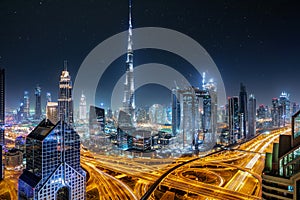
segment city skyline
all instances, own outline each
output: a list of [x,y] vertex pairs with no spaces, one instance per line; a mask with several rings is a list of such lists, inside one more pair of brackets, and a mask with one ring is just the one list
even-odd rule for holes
[[[146,1],[142,3],[134,1],[133,12],[133,17],[134,28],[150,26],[164,27],[179,31],[193,38],[206,49],[217,65],[224,80],[227,96],[237,96],[240,82],[244,83],[247,88],[247,92],[255,94],[258,104],[270,105],[273,97],[278,97],[282,91],[290,92],[292,101],[299,102],[300,97],[297,93],[297,73],[295,53],[297,49],[296,45],[299,40],[296,36],[299,30],[292,30],[297,19],[298,15],[292,1],[285,3],[281,1],[276,1],[271,4],[261,2],[231,3],[204,2],[188,1],[183,5],[178,1],[153,3]],[[69,63],[69,70],[75,79],[77,70],[85,57],[94,47],[110,36],[127,29],[127,2],[112,1],[108,2],[69,2],[37,1],[30,4],[24,3],[4,2],[1,8],[6,17],[0,22],[6,29],[2,31],[0,54],[0,65],[7,70],[7,107],[17,108],[25,90],[29,92],[32,107],[34,96],[34,88],[38,83],[42,89],[42,101],[46,100],[46,92],[51,92],[53,99],[57,99],[57,80],[59,80],[59,73],[63,68],[63,60],[67,59]],[[195,73],[186,61],[170,53],[151,50],[135,51],[134,66],[154,61],[168,65],[183,73],[195,86],[201,86],[201,76]],[[147,85],[136,91],[136,105],[155,103],[170,104],[171,91],[156,85]],[[97,98],[107,106],[108,102],[103,97],[111,92],[112,87],[121,75],[125,73],[124,62],[126,55],[122,55],[107,69],[106,76],[102,81],[112,81],[97,94]],[[150,95],[144,95],[152,91],[159,91],[161,95],[155,98]],[[41,75],[34,79],[28,79],[33,73]],[[269,85],[267,92],[261,85]],[[54,10],[63,14],[57,16]],[[82,11],[78,9],[79,5],[83,7]],[[287,74],[281,73],[284,68]],[[294,73],[288,74],[292,69]],[[107,10],[116,11],[111,13]]]

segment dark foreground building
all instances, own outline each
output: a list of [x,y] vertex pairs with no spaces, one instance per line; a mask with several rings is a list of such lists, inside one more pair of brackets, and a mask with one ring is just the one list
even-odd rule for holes
[[279,142],[273,144],[273,153],[267,153],[266,155],[264,172],[262,178],[263,178],[262,185],[262,199],[286,199],[284,200],[292,199],[300,199],[300,110],[292,116],[292,131],[290,135],[280,135]]
[[52,200],[64,199],[77,200],[85,199],[86,188],[85,185],[85,173],[80,166],[80,139],[78,134],[72,129],[66,128],[64,124],[59,123],[55,125],[48,121],[44,120],[26,137],[26,160],[27,162],[26,167],[19,179],[18,192],[20,200],[27,199],[33,200],[42,199]]

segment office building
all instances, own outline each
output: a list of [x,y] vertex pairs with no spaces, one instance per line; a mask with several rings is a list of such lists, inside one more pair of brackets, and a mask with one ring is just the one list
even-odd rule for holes
[[90,134],[97,134],[102,133],[104,132],[105,122],[105,110],[102,108],[101,108],[94,106],[91,105],[90,107],[89,114],[89,130]]
[[25,155],[26,159],[26,167],[19,178],[18,189],[18,199],[23,200],[27,199],[38,200],[42,199],[53,200],[61,199],[68,200],[84,200],[86,197],[86,175],[80,165],[80,138],[76,131],[74,130],[72,125],[73,121],[72,115],[73,113],[71,89],[72,89],[70,76],[65,67],[62,73],[59,85],[59,101],[58,105],[60,108],[59,122],[55,124],[46,119],[42,120],[39,124],[26,138],[26,151]]
[[42,116],[41,103],[41,88],[38,84],[37,87],[35,89],[35,100],[36,98],[35,107],[35,112],[34,119],[39,120],[40,120]]
[[58,104],[58,112],[59,120],[66,122],[69,126],[73,126],[73,108],[72,89],[72,84],[71,77],[68,71],[67,70],[67,63],[65,60],[64,65],[64,69],[60,77],[59,87]]
[[58,114],[58,103],[56,102],[47,102],[46,109],[46,119],[51,121],[54,125],[55,124],[59,121]]
[[266,119],[267,117],[267,111],[265,105],[261,104],[261,106],[260,104],[257,110],[257,118],[260,119]]
[[252,137],[256,134],[256,99],[253,94],[250,94],[248,104],[248,133],[247,137],[248,139]]
[[180,128],[181,116],[181,110],[179,98],[180,98],[179,88],[175,88],[177,89],[172,89],[172,135],[175,136],[179,133]]
[[182,148],[189,148],[201,150],[206,150],[211,148],[215,145],[216,141],[216,130],[217,116],[216,93],[214,85],[211,82],[210,85],[205,84],[205,88],[201,90],[201,89],[193,87],[187,87],[183,89],[176,88],[172,90],[172,134],[179,138],[180,143],[182,144]]
[[149,109],[149,115],[150,123],[155,124],[165,124],[166,120],[166,112],[163,106],[159,104],[156,104],[152,105]]
[[239,114],[238,97],[229,97],[228,100],[228,112],[229,130],[229,144],[233,144],[237,142],[241,137],[239,134],[239,124],[240,126],[239,119]]
[[279,108],[279,102],[278,98],[273,98],[272,101],[272,106],[271,113],[272,123],[273,127],[280,127],[280,123]]
[[28,91],[24,91],[23,106],[24,104],[23,115],[24,119],[28,119],[30,116],[30,104],[29,93]]
[[87,104],[85,95],[82,93],[80,100],[79,109],[79,120],[83,121],[87,119]]
[[290,95],[288,93],[284,92],[282,92],[279,98],[279,102],[282,107],[283,111],[282,109],[282,115],[280,116],[282,119],[284,124],[289,123],[290,123],[291,117],[290,101],[289,98]]
[[48,92],[46,94],[46,102],[52,102],[51,94],[52,93]]
[[246,89],[246,88],[241,82],[240,86],[239,103],[239,111],[240,129],[240,134],[242,138],[247,138],[248,130],[248,124],[247,126],[248,120],[248,111],[247,107],[248,105],[247,101],[248,99]]
[[18,190],[18,195],[20,200],[30,199],[35,200],[45,199],[50,200],[63,199],[70,200],[77,199],[81,200],[85,199],[85,173],[80,166],[80,139],[78,134],[65,123],[52,124],[50,121],[42,120],[38,126],[26,137],[26,167],[19,179]]

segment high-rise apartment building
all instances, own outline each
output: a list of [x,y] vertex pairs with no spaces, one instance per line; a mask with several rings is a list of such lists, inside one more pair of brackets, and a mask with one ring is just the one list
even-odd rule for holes
[[241,83],[240,87],[239,102],[239,111],[240,129],[240,134],[242,138],[247,138],[248,130],[248,124],[247,126],[248,120],[248,111],[247,107],[248,105],[247,101],[248,99],[246,89],[246,87]]
[[35,100],[36,98],[35,107],[35,114],[34,119],[39,120],[40,120],[42,116],[41,101],[41,88],[38,84],[35,89]]
[[228,100],[228,112],[229,130],[229,143],[232,144],[236,143],[241,137],[239,134],[239,124],[240,126],[239,119],[239,112],[238,97],[229,97]]
[[85,95],[82,93],[80,100],[79,109],[79,120],[82,120],[83,121],[87,119],[87,104]]
[[58,110],[59,120],[62,121],[66,122],[69,126],[72,126],[74,121],[73,120],[73,108],[72,89],[72,84],[71,77],[68,71],[67,70],[67,62],[65,61],[64,65],[64,69],[60,77],[59,87],[58,104]]
[[292,116],[292,128],[291,133],[286,132],[281,134],[279,138],[279,143],[274,143],[272,153],[266,153],[265,162],[265,166],[262,177],[262,199],[292,199],[296,200],[300,199],[300,134],[300,110]]
[[28,119],[30,116],[30,102],[29,93],[28,91],[24,91],[23,106],[24,106],[23,115],[24,119]]
[[253,94],[250,94],[248,104],[248,133],[247,138],[249,138],[253,137],[256,133],[256,99]]

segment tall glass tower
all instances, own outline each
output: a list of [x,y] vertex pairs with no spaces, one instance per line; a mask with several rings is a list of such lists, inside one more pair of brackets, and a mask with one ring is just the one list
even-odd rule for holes
[[249,138],[253,137],[256,133],[256,99],[253,94],[250,94],[248,104],[248,136],[247,134],[248,138]]
[[65,60],[64,65],[64,69],[60,77],[59,88],[58,100],[58,104],[59,120],[66,122],[66,124],[67,124],[71,126],[73,125],[73,108],[72,89],[72,84],[71,77],[68,71],[67,70],[67,63]]
[[[59,122],[54,124],[49,120],[42,120],[38,126],[26,137],[26,151],[25,155],[27,162],[26,167],[19,179],[18,188],[18,194],[19,200],[38,200],[42,199],[53,200],[84,200],[86,197],[86,174],[80,166],[80,138],[76,131],[72,127],[69,116],[72,116],[73,110],[70,110],[69,104],[72,100],[71,91],[64,89],[69,88],[70,78],[68,71],[65,69],[62,74],[60,82],[60,101],[61,109],[65,108]],[[70,99],[63,101],[65,99],[61,97],[69,97]]]
[[86,120],[87,118],[87,107],[86,98],[84,94],[82,93],[80,100],[79,109],[79,119],[82,120]]
[[29,97],[29,93],[28,91],[24,91],[24,103],[23,101],[24,108],[24,112],[23,117],[26,119],[30,117],[30,104]]
[[230,136],[229,139],[229,143],[232,144],[236,143],[240,137],[239,135],[238,137],[239,131],[239,120],[238,111],[239,113],[238,106],[238,97],[229,97],[228,100],[228,109],[229,117],[228,115],[229,125],[229,132]]
[[242,138],[246,138],[248,133],[247,126],[248,120],[247,101],[247,95],[246,88],[241,82],[240,86],[239,103],[239,111],[240,129],[240,135]]
[[132,45],[133,47],[132,34],[132,29],[131,10],[132,6],[131,5],[131,0],[129,0],[129,20],[128,39],[127,53],[126,68],[126,74],[124,86],[124,91],[123,106],[123,110],[127,113],[131,115],[131,118],[134,123],[135,120],[135,100],[134,89],[135,91],[134,83],[133,64],[133,50]]
[[37,87],[35,89],[36,105],[35,103],[35,116],[34,118],[38,120],[41,119],[42,114],[41,105],[41,88],[38,84]]

